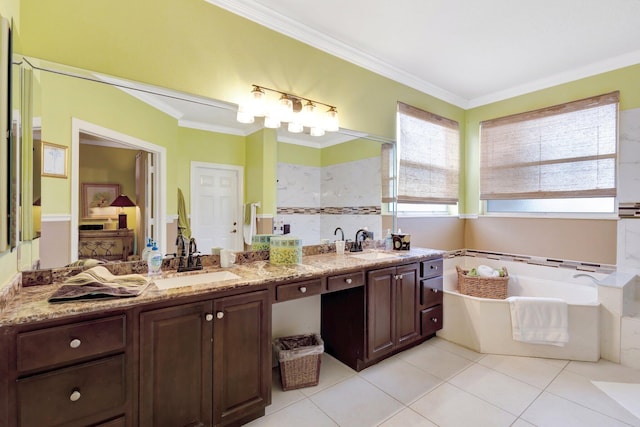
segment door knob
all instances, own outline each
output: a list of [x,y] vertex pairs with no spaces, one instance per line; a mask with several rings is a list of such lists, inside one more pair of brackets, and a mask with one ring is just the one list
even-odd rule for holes
[[209,313],[207,313],[205,317],[206,321],[212,321],[213,319],[213,315]]
[[216,317],[219,319],[222,319],[224,316],[224,312],[220,311],[216,313]]
[[233,229],[230,233],[233,233],[231,234],[236,233],[237,233],[237,229]]

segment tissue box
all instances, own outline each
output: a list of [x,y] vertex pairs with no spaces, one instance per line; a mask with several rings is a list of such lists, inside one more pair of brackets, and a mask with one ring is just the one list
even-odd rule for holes
[[256,251],[263,250],[270,250],[270,239],[276,235],[270,234],[258,234],[253,236],[252,237],[252,250]]
[[410,234],[392,234],[392,246],[394,250],[410,250]]
[[300,264],[302,261],[302,239],[295,237],[285,237],[279,236],[277,237],[271,237],[270,242],[270,263],[278,265],[293,264]]

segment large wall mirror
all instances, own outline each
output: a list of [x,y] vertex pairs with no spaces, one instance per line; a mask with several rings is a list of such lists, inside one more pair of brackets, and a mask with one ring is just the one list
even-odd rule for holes
[[[334,240],[336,227],[343,228],[346,238],[354,238],[357,229],[367,227],[378,238],[383,238],[385,230],[394,226],[394,206],[382,195],[393,188],[393,141],[345,128],[318,138],[305,134],[291,134],[284,129],[264,129],[261,123],[243,124],[236,121],[237,105],[30,58],[22,58],[32,69],[31,107],[34,125],[30,131],[33,146],[41,145],[40,150],[33,150],[33,172],[43,172],[49,150],[60,155],[62,163],[51,163],[54,172],[32,176],[32,214],[42,211],[39,251],[42,268],[61,266],[77,260],[79,235],[85,232],[120,229],[120,213],[126,213],[126,230],[132,230],[132,251],[139,254],[148,236],[158,240],[165,253],[173,253],[178,209],[177,188],[183,191],[191,218],[204,215],[196,201],[201,195],[194,184],[194,168],[203,165],[243,171],[239,183],[242,190],[232,207],[220,203],[216,206],[231,211],[229,231],[242,234],[251,215],[246,215],[242,207],[256,203],[256,220],[264,225],[253,233],[271,231],[273,225],[288,224],[292,234],[301,237],[305,245],[318,244],[324,239]],[[193,232],[203,254],[221,243],[196,227]],[[126,195],[136,206],[125,208],[111,208],[110,199],[120,194]],[[246,238],[239,237],[240,245],[249,243]],[[36,237],[38,226],[34,225],[32,237]],[[37,158],[36,152],[45,153],[43,158]]]

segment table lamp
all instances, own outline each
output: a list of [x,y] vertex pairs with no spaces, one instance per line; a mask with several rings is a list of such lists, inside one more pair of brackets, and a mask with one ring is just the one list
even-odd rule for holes
[[111,206],[120,208],[119,217],[119,222],[118,229],[127,229],[127,216],[124,211],[124,207],[132,207],[136,206],[126,195],[121,194],[109,205]]

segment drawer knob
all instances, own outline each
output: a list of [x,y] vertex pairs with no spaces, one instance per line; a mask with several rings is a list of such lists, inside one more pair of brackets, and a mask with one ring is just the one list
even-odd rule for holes
[[75,349],[81,346],[81,340],[76,338],[76,339],[71,340],[69,344],[70,347]]
[[74,390],[69,397],[70,401],[74,402],[78,401],[81,397],[81,392],[80,394],[79,390]]
[[438,289],[432,289],[433,293],[438,293]]
[[436,265],[432,265],[429,267],[433,270],[437,270],[438,268],[438,266]]
[[348,284],[350,284],[354,281],[350,278],[346,278],[348,279],[345,279],[345,282]]
[[438,319],[436,318],[431,318],[432,322],[434,323],[438,323]]
[[212,321],[213,319],[213,314],[209,313],[207,313],[205,317],[206,321]]
[[222,319],[224,316],[224,312],[220,311],[216,313],[216,317],[219,319]]
[[301,293],[305,293],[307,292],[307,288],[303,286],[299,288],[299,289]]

